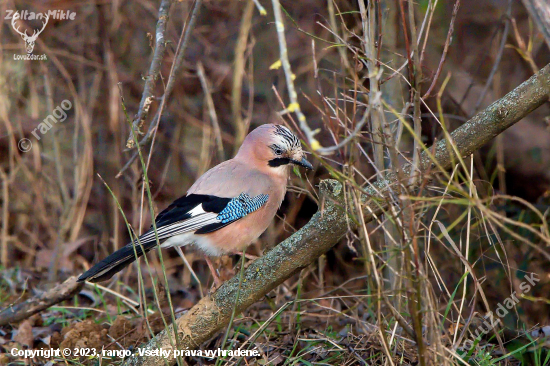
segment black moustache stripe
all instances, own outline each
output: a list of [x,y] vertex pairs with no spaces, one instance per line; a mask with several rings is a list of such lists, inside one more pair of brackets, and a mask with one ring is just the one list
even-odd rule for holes
[[273,159],[268,161],[268,165],[271,167],[277,167],[282,165],[286,165],[290,163],[292,159],[288,158],[275,158]]

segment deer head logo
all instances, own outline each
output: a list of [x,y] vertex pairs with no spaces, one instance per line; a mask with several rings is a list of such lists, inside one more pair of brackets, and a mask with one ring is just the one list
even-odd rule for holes
[[39,31],[35,30],[31,36],[28,35],[26,30],[23,32],[19,31],[19,27],[16,27],[16,20],[21,18],[21,15],[19,13],[15,12],[12,18],[11,24],[15,31],[20,34],[23,39],[25,43],[26,50],[28,54],[32,53],[35,45],[35,42],[38,36],[44,29],[47,24],[49,19],[49,15],[47,13],[43,18],[44,21],[42,27]]

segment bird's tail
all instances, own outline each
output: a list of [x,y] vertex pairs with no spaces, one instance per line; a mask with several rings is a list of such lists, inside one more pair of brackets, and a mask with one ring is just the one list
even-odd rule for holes
[[95,283],[107,280],[133,262],[144,254],[148,252],[156,246],[156,241],[146,243],[142,243],[142,245],[137,245],[129,244],[118,250],[90,268],[79,277],[77,281],[82,282],[87,281]]

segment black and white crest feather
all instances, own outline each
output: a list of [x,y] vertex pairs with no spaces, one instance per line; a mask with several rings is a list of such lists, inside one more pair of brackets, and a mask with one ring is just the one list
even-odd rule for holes
[[280,138],[282,143],[283,143],[286,150],[293,150],[301,148],[301,144],[300,141],[296,135],[292,133],[289,129],[284,126],[280,125],[276,125],[274,134]]

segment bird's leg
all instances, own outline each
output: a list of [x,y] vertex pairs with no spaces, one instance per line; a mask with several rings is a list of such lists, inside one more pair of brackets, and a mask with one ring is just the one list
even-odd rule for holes
[[182,259],[185,265],[188,269],[193,277],[197,282],[198,284],[201,297],[205,297],[204,296],[200,280],[192,268],[191,264],[189,263],[184,255],[180,246],[175,246],[175,248],[177,252]]
[[258,256],[253,256],[255,255],[248,254],[242,251],[235,251],[232,253],[238,255],[242,256],[246,256],[244,257],[251,260],[255,260],[259,258]]
[[210,257],[205,257],[206,262],[212,274],[216,288],[218,288],[221,286],[222,282],[217,274],[217,272],[213,264],[209,258]]

